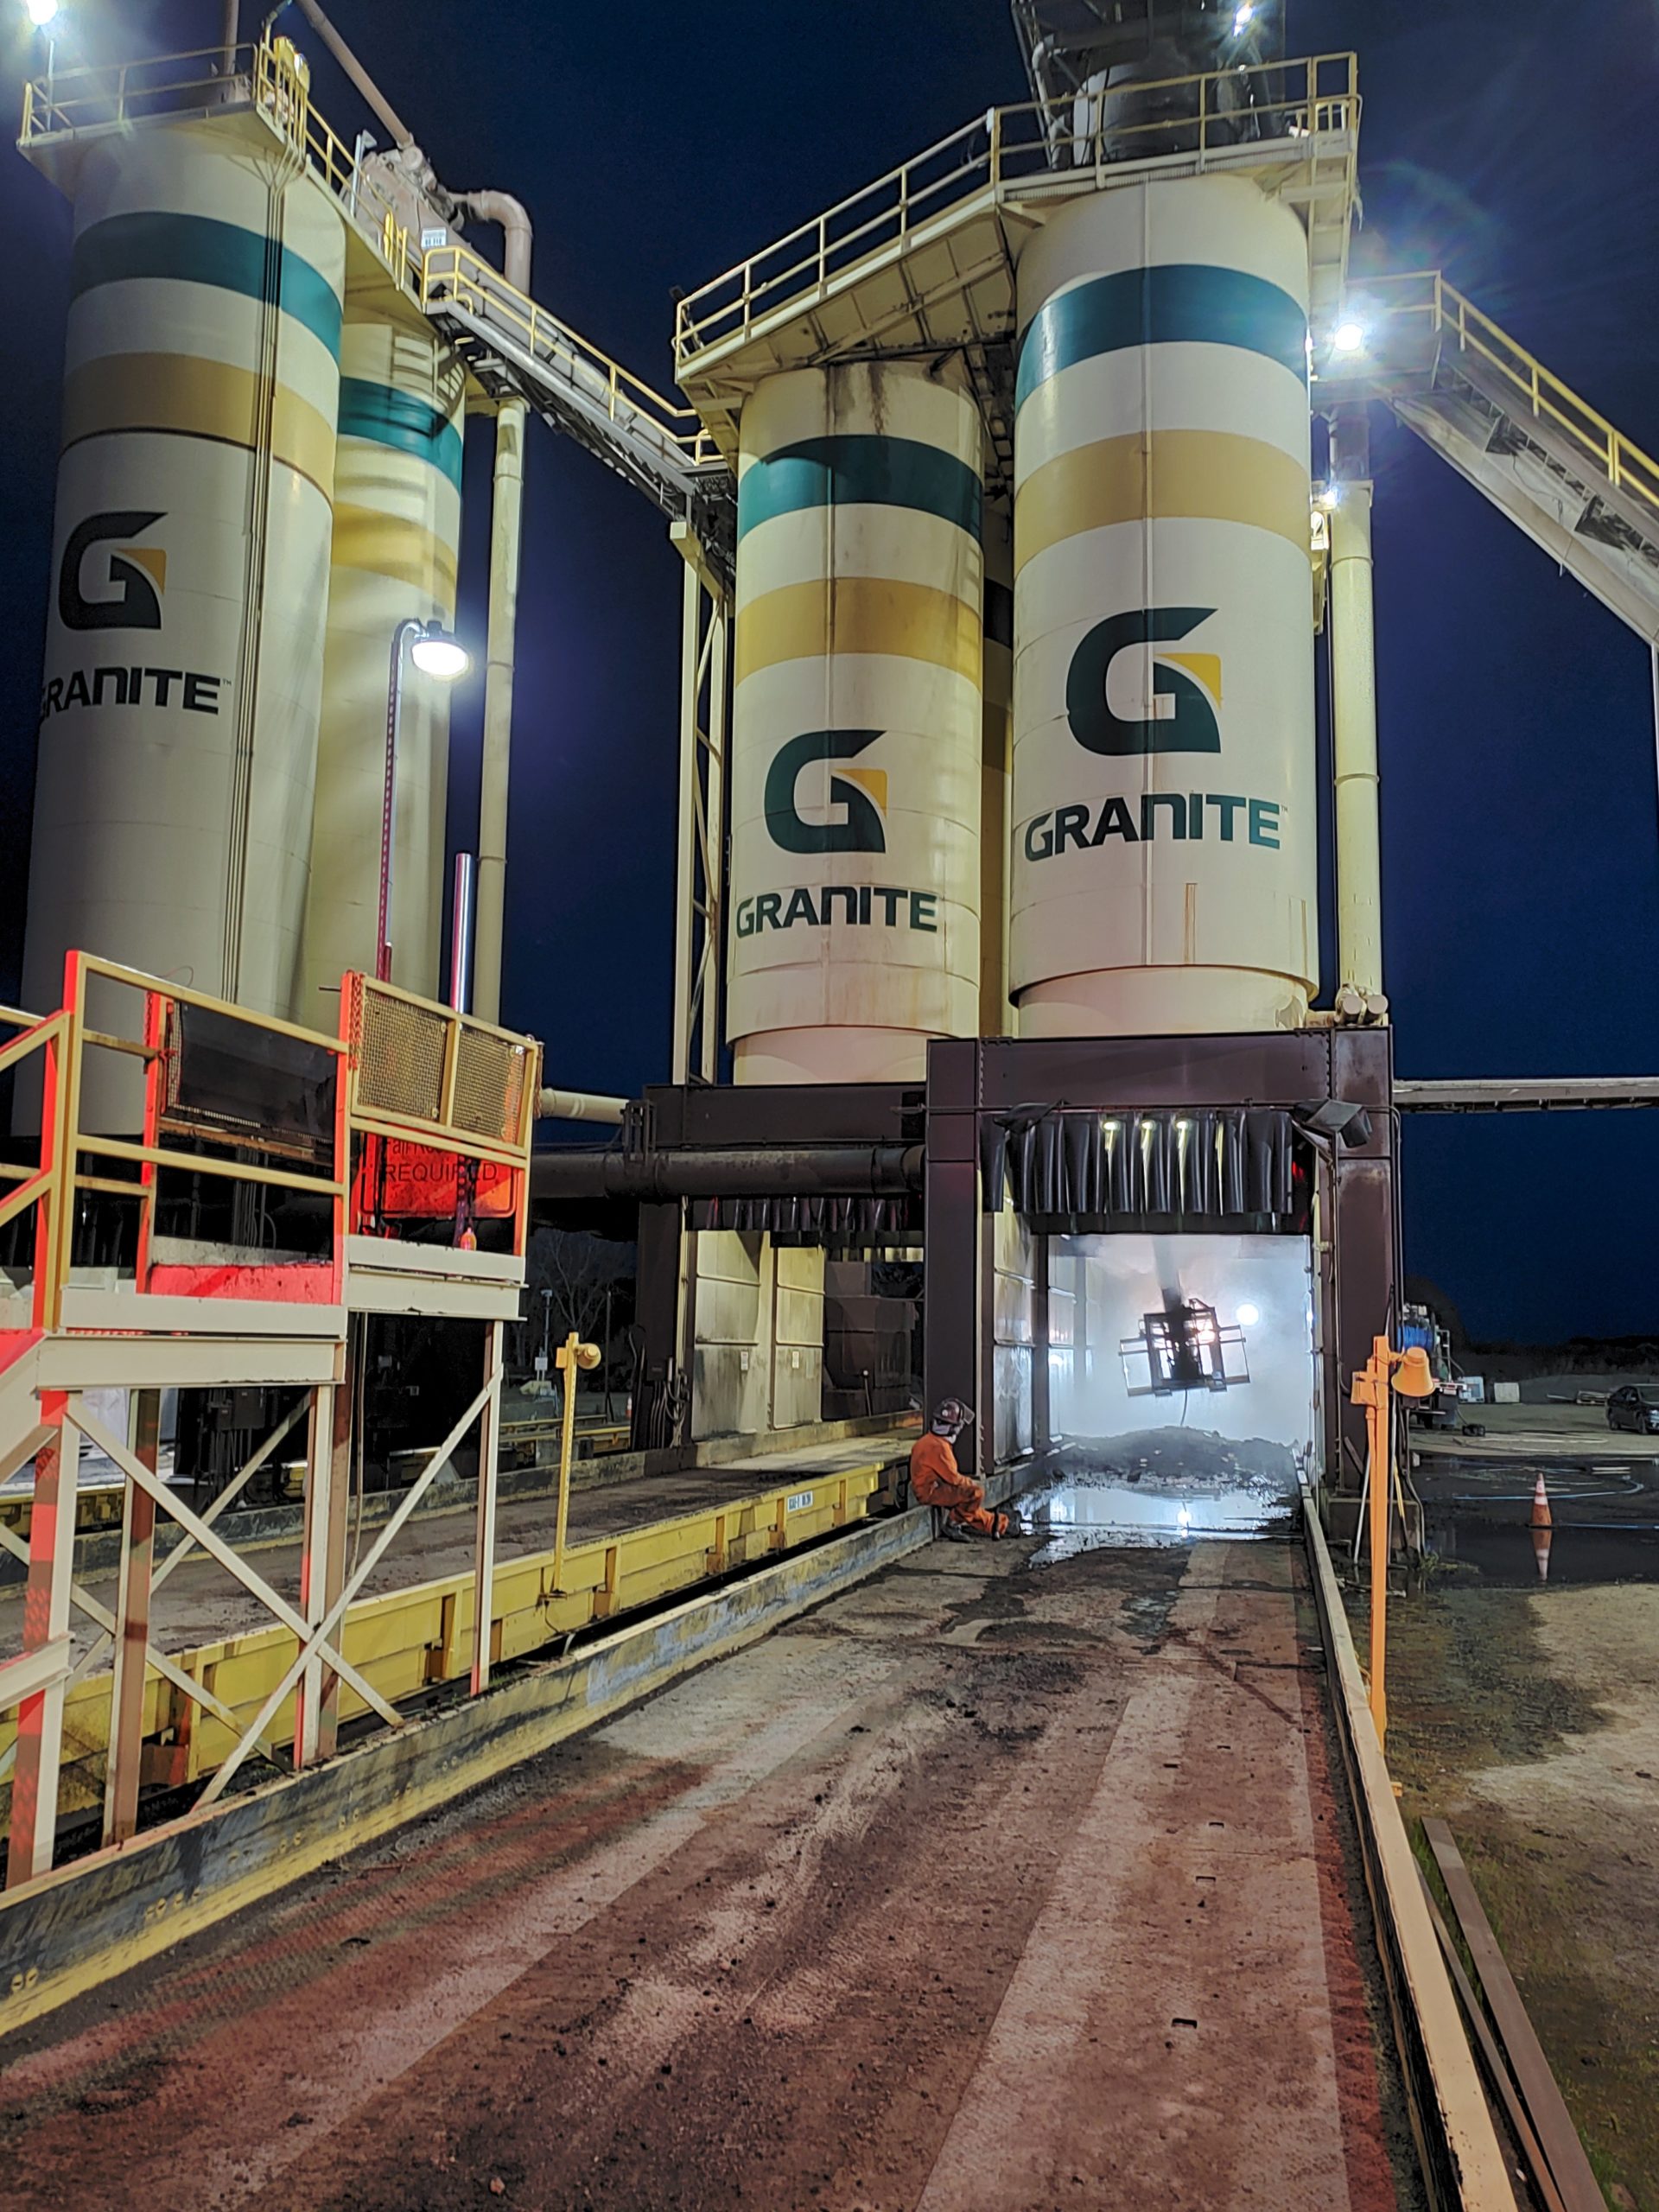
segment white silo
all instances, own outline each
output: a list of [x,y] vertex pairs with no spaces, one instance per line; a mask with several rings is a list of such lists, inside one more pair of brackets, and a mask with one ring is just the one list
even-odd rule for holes
[[[331,1029],[337,1017],[340,979],[347,968],[374,973],[377,953],[390,652],[399,623],[412,618],[454,626],[461,524],[465,371],[452,351],[413,307],[391,301],[383,283],[347,291],[341,348],[341,375],[323,700],[298,1007],[304,1020]],[[439,995],[450,690],[405,667],[398,728],[388,932],[395,983],[425,995]]]
[[[25,996],[37,1007],[58,1003],[65,950],[84,948],[283,1017],[291,1014],[308,869],[327,589],[344,244],[339,213],[266,134],[227,120],[150,125],[86,148],[74,179],[75,239],[25,962]],[[99,1086],[95,1070],[86,1117],[130,1113],[126,1087]]]
[[1010,969],[1022,1035],[1202,1033],[1300,1026],[1317,978],[1317,827],[1310,580],[1306,238],[1297,216],[1245,179],[1206,178],[1120,187],[1067,206],[1027,245],[1019,268],[1020,327],[1015,437],[1015,656]]
[[982,441],[978,414],[966,392],[919,365],[887,363],[784,372],[765,382],[743,408],[740,461],[729,899],[733,929],[728,1025],[739,1083],[919,1079],[930,1037],[976,1033],[979,991],[979,833],[982,761]]

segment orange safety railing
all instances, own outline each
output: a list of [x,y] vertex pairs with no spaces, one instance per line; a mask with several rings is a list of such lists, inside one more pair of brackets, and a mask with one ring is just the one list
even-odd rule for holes
[[1343,54],[1135,84],[1067,103],[1033,103],[995,108],[700,288],[678,303],[675,338],[677,366],[683,373],[707,349],[749,334],[758,321],[791,303],[824,293],[833,280],[882,249],[906,249],[914,237],[982,194],[993,199],[1003,186],[1051,177],[1058,183],[1141,159],[1174,153],[1207,162],[1225,154],[1235,158],[1246,140],[1284,146],[1311,161],[1335,133],[1351,139],[1359,118],[1356,57]]
[[[528,1236],[528,1173],[541,1054],[535,1041],[357,974],[343,980],[341,1036],[334,1039],[90,955],[67,956],[63,1005],[43,1020],[0,1008],[0,1022],[19,1031],[0,1051],[0,1073],[40,1068],[40,1131],[32,1158],[0,1165],[0,1232],[34,1210],[31,1330],[61,1327],[80,1198],[92,1193],[137,1208],[130,1289],[140,1295],[251,1298],[337,1306],[344,1295],[344,1239],[349,1231],[395,1240],[448,1217],[463,1249],[476,1242],[475,1224],[500,1224],[493,1240],[522,1257]],[[327,1251],[252,1261],[157,1249],[162,1177],[178,1174],[266,1195],[302,1194],[327,1207]],[[130,1085],[93,1078],[105,1095],[98,1118],[140,1129],[137,1137],[85,1127],[87,1063],[137,1065]]]
[[[20,1069],[38,1054],[41,1066],[40,1131],[35,1160],[0,1168],[13,1187],[0,1205],[0,1230],[33,1208],[35,1220],[30,1326],[41,1332],[61,1326],[80,1196],[93,1193],[135,1205],[138,1210],[133,1288],[162,1294],[188,1287],[154,1256],[160,1174],[170,1171],[266,1192],[301,1192],[327,1202],[332,1219],[329,1256],[315,1264],[315,1302],[339,1302],[346,1191],[346,1087],[334,1067],[325,1082],[333,1122],[313,1142],[296,1144],[291,1133],[203,1106],[181,1092],[181,1025],[200,1015],[218,1027],[221,1039],[243,1031],[270,1051],[272,1039],[290,1039],[315,1062],[346,1058],[350,1048],[340,1041],[92,956],[73,951],[66,957],[63,1004],[0,1049],[0,1071]],[[87,1063],[93,1058],[105,1069],[114,1058],[138,1063],[143,1097],[137,1138],[88,1129],[83,1124]],[[103,1020],[118,1020],[123,993],[137,994],[140,1004],[136,1035],[94,1025],[88,1019],[89,987],[95,987]],[[219,1294],[271,1295],[277,1286],[248,1281],[251,1271],[219,1268],[213,1286]]]
[[[1659,522],[1659,463],[1621,432],[1435,270],[1367,278],[1351,297],[1350,307],[1374,315],[1385,325],[1419,324],[1441,345],[1480,363],[1491,372],[1514,412],[1561,432],[1600,478],[1651,508]],[[1388,351],[1386,334],[1371,350],[1386,361]]]

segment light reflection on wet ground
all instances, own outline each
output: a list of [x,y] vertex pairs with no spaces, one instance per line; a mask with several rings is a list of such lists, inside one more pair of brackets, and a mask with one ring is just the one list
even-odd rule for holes
[[1294,1524],[1298,1497],[1298,1474],[1287,1448],[1259,1440],[1236,1442],[1204,1431],[1164,1429],[1124,1437],[1071,1441],[1043,1454],[1043,1473],[1019,1498],[1019,1524],[1046,1540],[1028,1563],[1039,1567],[1090,1549],[1185,1545],[1207,1537],[1258,1538],[1287,1535]]
[[[1519,1456],[1505,1461],[1425,1454],[1412,1479],[1425,1508],[1425,1547],[1441,1564],[1476,1573],[1487,1584],[1529,1586],[1659,1580],[1659,1464],[1644,1460],[1564,1460]],[[1550,1528],[1535,1530],[1530,1526],[1536,1479],[1542,1474],[1550,1510]]]

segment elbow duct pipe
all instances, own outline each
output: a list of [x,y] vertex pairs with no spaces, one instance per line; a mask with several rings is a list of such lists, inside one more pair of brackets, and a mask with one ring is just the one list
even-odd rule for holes
[[537,1154],[531,1166],[531,1196],[534,1203],[606,1197],[659,1203],[684,1198],[896,1196],[921,1188],[924,1150],[918,1144],[697,1151],[668,1149],[635,1155],[619,1152],[556,1152]]
[[[474,1010],[488,1022],[499,1020],[515,630],[522,529],[523,453],[528,411],[524,401],[512,397],[499,403],[496,428],[474,960]],[[518,199],[502,191],[477,191],[456,195],[456,204],[480,221],[500,225],[504,238],[504,274],[516,290],[529,295],[533,231],[527,211]]]
[[539,1090],[536,1109],[538,1118],[567,1120],[620,1126],[628,1101],[619,1096],[546,1087]]

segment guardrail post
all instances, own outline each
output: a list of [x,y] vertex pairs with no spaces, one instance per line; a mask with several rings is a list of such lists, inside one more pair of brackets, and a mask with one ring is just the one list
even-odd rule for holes
[[[153,1546],[156,1508],[153,1497],[129,1479],[124,1484],[122,1543],[117,1596],[102,1840],[105,1845],[126,1840],[136,1832],[142,1762],[145,1689],[148,1668]],[[136,1393],[134,1453],[153,1472],[158,1463],[160,1393],[152,1389]]]
[[[327,1617],[344,1585],[353,1407],[351,1343],[348,1336],[344,1379],[315,1390],[308,1429],[300,1609],[308,1628],[315,1629]],[[298,1685],[295,1715],[294,1764],[298,1768],[333,1756],[338,1741],[340,1677],[320,1656],[308,1662]]]
[[499,1458],[503,1324],[498,1320],[486,1326],[485,1345],[485,1376],[493,1383],[480,1414],[474,1550],[473,1647],[470,1686],[474,1696],[486,1688],[490,1676]]
[[[37,1453],[29,1536],[29,1572],[23,1605],[22,1650],[26,1654],[68,1637],[80,1433],[66,1418],[67,1398],[63,1391],[41,1392],[41,1418],[54,1433]],[[55,1838],[67,1670],[56,1681],[20,1701],[5,1886],[13,1889],[50,1870]]]

